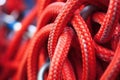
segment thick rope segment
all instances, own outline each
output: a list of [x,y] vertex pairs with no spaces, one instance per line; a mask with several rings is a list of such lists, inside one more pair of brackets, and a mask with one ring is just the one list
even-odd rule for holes
[[[47,77],[49,77],[48,73],[52,73],[53,79],[60,80],[100,80],[98,79],[105,80],[119,80],[120,78],[119,74],[120,60],[119,61],[120,55],[119,44],[120,36],[120,0],[37,0],[37,6],[36,4],[34,8],[22,21],[22,28],[20,31],[16,32],[9,46],[7,51],[0,54],[1,55],[0,66],[0,79],[3,80],[9,79],[16,80],[36,80],[39,67],[47,61],[45,61],[46,57],[46,56],[50,55],[51,64],[49,65],[56,65],[51,69],[55,72],[47,71],[43,71],[42,79],[48,80],[47,79]],[[66,26],[72,27],[76,33],[73,37],[71,41],[68,47],[70,48],[67,52],[62,50],[60,54],[62,58],[58,58],[59,55],[56,51],[57,46],[60,41],[61,36],[65,32],[63,32],[65,28],[68,28]],[[21,42],[26,31],[31,22],[35,20],[34,18],[37,18],[37,30],[33,38],[29,39],[31,41],[25,41],[26,45],[22,46]],[[6,42],[7,40],[4,41],[4,39],[8,39],[9,34],[7,33],[10,33],[1,29],[0,31],[2,31],[0,38],[1,38],[1,51],[4,45],[5,46],[7,47]],[[46,30],[42,31],[44,27],[45,26],[52,23],[51,29],[47,34],[47,36],[43,33],[47,31]],[[66,43],[62,43],[62,40],[61,43],[61,47],[60,45],[57,51],[61,50],[62,46],[65,47],[67,46],[63,46],[70,41],[66,39]],[[95,6],[95,12],[92,11],[94,7],[92,7],[84,12],[84,10],[87,6],[90,7],[89,5]],[[79,9],[79,15],[74,15],[76,9]],[[40,35],[37,33],[42,33],[40,38],[36,35]],[[91,34],[95,37],[92,40]],[[4,25],[5,28],[7,28],[7,25]],[[55,59],[53,64],[52,62],[54,58]],[[98,30],[99,26],[101,28]],[[48,44],[47,43],[47,39],[48,41],[49,39]],[[46,54],[47,52],[48,50],[48,55]],[[60,63],[60,65],[55,63]],[[59,1],[60,2],[55,2],[55,1]],[[76,40],[73,39],[74,38],[76,38]],[[48,49],[47,51],[47,47],[48,45]],[[66,38],[68,37],[63,36]],[[39,69],[42,70],[42,68]],[[95,53],[94,51],[95,48]],[[58,57],[53,57],[56,56]]]
[[[119,23],[115,23],[118,25],[112,26],[116,28],[115,29],[113,33],[112,35],[111,33],[112,36],[110,41],[111,43],[110,42],[112,50],[114,50],[115,52],[117,45],[117,44],[119,40],[120,34],[119,36],[120,32],[120,24]],[[102,24],[103,20],[105,16],[105,13],[99,12],[95,12],[97,13],[94,13],[92,18],[93,18],[94,21],[100,24]]]
[[80,15],[75,15],[72,21],[72,24],[77,34],[79,42],[81,48],[82,56],[83,67],[82,80],[95,80],[96,76],[96,60],[95,56],[93,43],[91,35],[89,32],[88,28],[86,24],[82,18],[83,17],[78,16]]
[[[73,30],[71,28],[67,27],[66,27],[63,32],[60,36],[58,40],[58,42],[56,46],[54,54],[50,63],[50,68],[47,80],[56,80],[61,79],[61,75],[63,66],[63,62],[64,63],[68,53],[72,39],[73,35]],[[73,78],[69,79],[71,80],[75,80],[75,76],[68,76]],[[65,64],[64,64],[65,66],[67,65]],[[64,68],[63,70],[65,70]]]
[[109,5],[108,10],[102,23],[101,26],[100,30],[99,30],[95,36],[94,40],[95,38],[95,42],[96,41],[99,43],[104,43],[110,40],[112,36],[111,34],[113,34],[114,30],[116,26],[115,26],[118,20],[119,19],[115,19],[119,16],[117,16],[118,14],[118,12],[117,12],[119,0],[110,0],[110,1]]
[[[16,77],[12,80],[24,80],[28,79],[27,74],[27,60],[29,53],[28,52],[30,47],[31,47],[29,43],[28,45],[26,47],[24,53],[23,51],[24,56],[23,56],[19,66],[17,70]],[[32,41],[32,40],[28,42],[31,43]]]
[[120,24],[117,24],[116,28],[115,29],[114,33],[112,37],[111,44],[112,49],[115,51],[117,47],[118,41],[119,43],[120,35]]
[[92,17],[93,21],[98,22],[96,23],[102,24],[103,21],[105,16],[105,13],[101,12],[97,12],[95,13],[94,13]]
[[40,27],[39,27],[41,23],[41,18],[40,20],[41,16],[41,13],[42,15],[43,11],[46,7],[46,6],[52,2],[54,2],[54,0],[37,0],[38,9],[37,14],[38,14],[37,25],[37,31],[39,31]]
[[63,30],[67,23],[71,18],[73,14],[73,11],[74,13],[76,9],[80,7],[79,6],[83,3],[82,2],[81,0],[67,0],[67,2],[66,2],[64,7],[63,7],[61,11],[58,15],[54,22],[54,24],[52,30],[50,32],[48,44],[48,49],[49,57],[51,58],[53,55],[56,44],[59,36]]
[[101,80],[116,80],[116,78],[120,70],[119,66],[120,68],[120,40],[117,47],[117,48],[115,52],[115,54],[111,62],[108,66],[104,73],[100,79]]
[[95,43],[95,47],[96,55],[104,61],[109,62],[111,61],[114,55],[114,51],[110,50],[99,45]]
[[61,2],[55,2],[50,4],[43,10],[43,12],[41,14],[40,18],[39,16],[39,25],[37,26],[37,30],[36,33],[38,31],[44,26],[49,23],[51,19],[56,18],[56,17],[60,12],[65,3]]
[[31,47],[29,48],[28,52],[27,67],[28,80],[36,80],[37,78],[37,73],[38,69],[37,71],[38,66],[37,68],[38,61],[39,49],[41,49],[47,39],[48,39],[49,33],[53,25],[54,24],[51,24],[47,25],[41,29],[40,30],[33,38],[29,46]]
[[64,80],[76,80],[75,73],[72,66],[71,61],[70,63],[69,59],[66,58],[66,59],[63,66],[62,72],[62,76]]

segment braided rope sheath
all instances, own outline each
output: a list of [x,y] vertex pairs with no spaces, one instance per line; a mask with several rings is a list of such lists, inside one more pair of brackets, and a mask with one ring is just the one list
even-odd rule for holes
[[113,27],[117,27],[113,25],[116,25],[117,22],[115,21],[119,21],[115,18],[119,17],[116,15],[118,15],[117,11],[118,7],[118,3],[120,2],[119,0],[110,0],[109,7],[104,19],[101,25],[101,28],[100,29],[95,36],[95,40],[100,43],[104,43],[109,40],[111,39],[111,34],[113,34],[115,28]]
[[[44,44],[45,40],[46,41],[50,31],[53,25],[54,24],[50,24],[44,27],[37,33],[36,34],[32,41],[31,42],[29,50],[28,48],[28,54],[27,65],[28,67],[27,68],[28,72],[27,70],[28,75],[28,79],[31,80],[36,80],[37,78],[37,64],[38,56],[36,55],[40,54],[37,52],[39,52],[39,48],[40,50],[41,48]],[[39,46],[40,45],[42,46]]]
[[75,15],[72,21],[73,26],[76,32],[77,32],[77,37],[78,35],[79,42],[81,49],[82,55],[83,65],[83,69],[82,80],[89,80],[87,79],[91,80],[95,80],[96,74],[96,70],[95,72],[96,68],[96,64],[95,66],[96,62],[94,50],[94,48],[92,40],[91,34],[90,34],[86,24],[82,18],[78,15]]
[[39,29],[47,24],[48,24],[48,23],[51,19],[56,17],[64,5],[64,3],[62,2],[56,2],[52,3],[45,8],[43,12],[42,12],[40,17],[39,20],[39,25],[37,26],[37,30],[39,30]]
[[50,32],[48,44],[48,51],[50,58],[53,56],[54,51],[57,41],[58,38],[61,33],[61,32],[64,28],[68,21],[69,21],[73,14],[71,13],[73,12],[78,8],[80,4],[83,4],[79,1],[81,0],[68,0],[62,10],[59,14],[54,22],[54,25],[51,31]]
[[51,1],[53,0],[37,0],[38,9],[38,13],[37,24],[37,31],[35,32],[38,32],[41,27],[40,28],[41,20],[41,14],[44,12],[42,12],[48,4],[49,4],[55,0]]
[[[57,43],[54,55],[53,55],[50,67],[48,78],[47,80],[51,80],[55,79],[55,80],[59,79],[61,75],[59,74],[63,71],[60,70],[62,70],[63,62],[64,64],[64,68],[65,67],[67,63],[65,61],[65,64],[64,62],[65,60],[65,59],[67,56],[70,45],[72,39],[73,33],[72,29],[71,29],[67,27],[66,27],[63,32],[60,36],[58,40],[58,43]],[[70,76],[67,78],[72,78],[69,80],[75,80],[75,77],[74,76]],[[66,70],[64,69],[63,69],[64,71]]]
[[[15,80],[41,80],[119,80],[120,78],[119,74],[120,72],[119,68],[120,66],[120,10],[120,0],[37,0],[35,7],[31,11],[22,21],[22,28],[17,32],[15,34],[6,52],[7,53],[0,53],[1,57],[0,64],[0,80],[6,80],[10,79]],[[32,38],[26,39],[22,38],[26,32],[29,34],[27,31],[28,26],[30,25],[32,21],[36,21],[32,25],[36,24],[36,31]],[[1,43],[0,48],[4,46],[4,42],[8,41],[7,38],[3,38],[2,35],[5,37],[8,33],[3,31],[0,35]],[[0,32],[2,29],[0,26]],[[39,69],[40,71],[40,76],[39,73]],[[0,25],[1,27],[1,22]]]
[[115,80],[117,75],[118,75],[118,74],[120,70],[119,69],[120,63],[119,65],[120,61],[120,40],[117,46],[117,50],[116,48],[115,54],[111,62],[108,66],[106,70],[100,79],[101,80]]
[[95,48],[98,56],[103,60],[109,62],[111,61],[114,55],[114,52],[113,51],[103,47],[95,43]]
[[67,58],[64,62],[62,72],[62,76],[64,80],[76,80],[75,74],[72,66],[69,60]]

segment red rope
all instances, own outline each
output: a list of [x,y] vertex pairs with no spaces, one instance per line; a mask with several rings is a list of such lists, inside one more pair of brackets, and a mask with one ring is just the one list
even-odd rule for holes
[[[43,80],[100,80],[119,80],[120,78],[119,74],[120,72],[119,68],[120,64],[120,9],[120,0],[36,0],[36,4],[29,14],[21,21],[23,27],[13,35],[11,41],[7,38],[8,32],[6,28],[0,27],[0,79],[3,80],[9,79],[18,80],[37,80],[39,76]],[[20,4],[15,1],[15,3],[8,0],[4,8],[12,10],[17,10],[15,9],[21,10],[25,9],[24,6],[24,2],[22,5],[21,0]],[[36,20],[36,31],[31,38],[27,38],[27,41],[23,38],[25,35],[30,24]],[[45,70],[41,72],[42,69],[44,69],[46,63],[49,63],[50,58],[50,64],[48,69],[48,65]],[[12,7],[19,4],[19,7]]]

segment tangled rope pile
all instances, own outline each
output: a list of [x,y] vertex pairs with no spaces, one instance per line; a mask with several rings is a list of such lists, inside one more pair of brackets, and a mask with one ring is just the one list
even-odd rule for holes
[[[120,0],[65,0],[38,0],[36,5],[26,17],[22,21],[22,28],[17,32],[16,32],[5,53],[1,58],[0,63],[0,80],[5,80],[9,79],[16,80],[70,80],[119,80],[120,66]],[[32,38],[23,41],[22,39],[28,27],[37,17],[37,24],[36,22],[37,27],[36,31]]]

